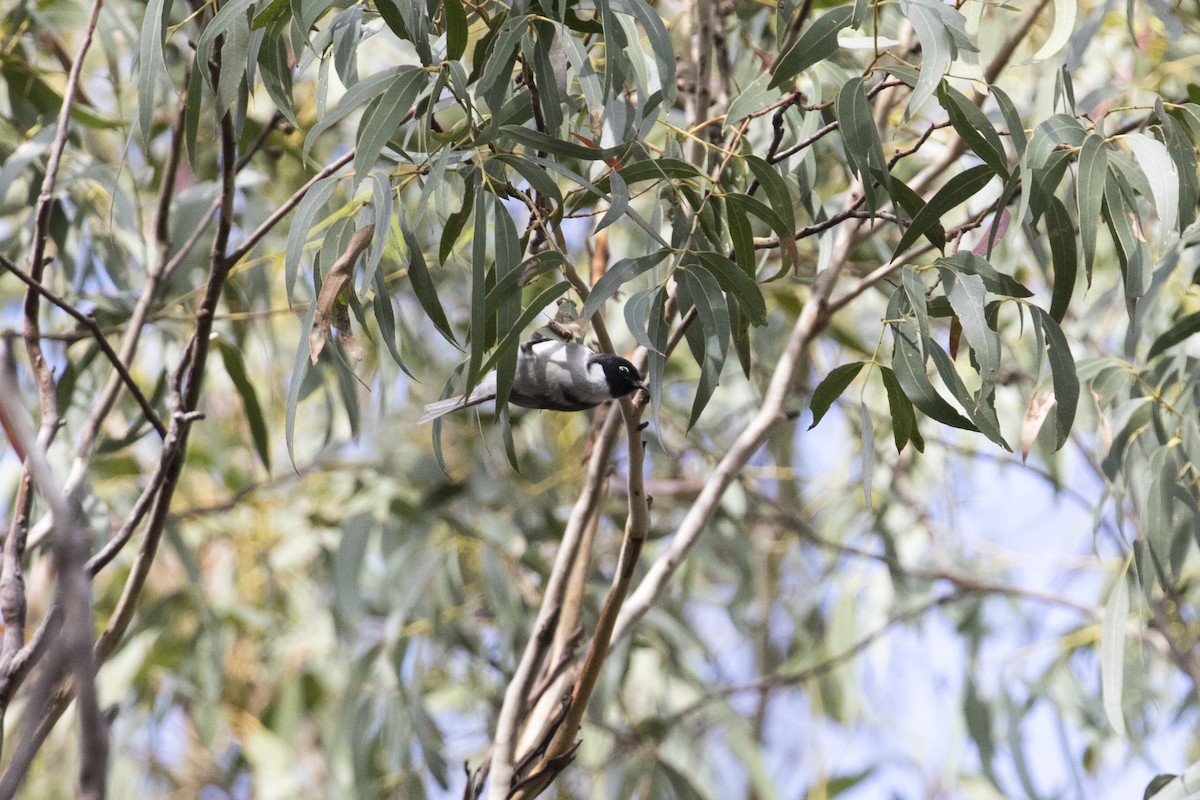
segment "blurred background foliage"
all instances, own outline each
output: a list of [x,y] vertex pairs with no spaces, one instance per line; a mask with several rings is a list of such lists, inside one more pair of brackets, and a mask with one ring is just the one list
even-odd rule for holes
[[[228,111],[239,152],[231,247],[267,225],[224,282],[197,423],[160,547],[130,629],[98,675],[102,704],[113,709],[110,794],[149,797],[457,797],[486,752],[504,691],[525,643],[597,429],[590,414],[513,411],[510,429],[468,412],[447,419],[436,434],[413,423],[459,364],[475,374],[492,351],[511,370],[514,322],[566,293],[563,264],[592,284],[624,259],[670,253],[620,286],[601,312],[618,350],[667,343],[657,298],[697,309],[683,347],[657,362],[645,479],[653,504],[644,575],[756,412],[798,319],[836,263],[836,307],[763,445],[736,476],[666,593],[611,653],[584,722],[581,750],[551,795],[584,798],[1126,797],[1198,760],[1197,466],[1196,142],[1200,137],[1196,10],[1162,3],[782,3],[274,2],[105,4],[83,72],[52,212],[46,286],[120,337],[154,270],[167,264],[130,371],[165,418],[170,372],[185,354],[209,271],[222,155],[218,119]],[[0,253],[26,268],[37,197],[86,3],[22,0],[4,11],[0,42]],[[163,454],[136,402],[125,396],[106,419],[87,468],[83,505],[98,548],[126,518]],[[88,332],[48,303],[40,316],[63,424],[49,454],[64,474],[110,369]],[[627,509],[621,447],[601,508],[583,607],[585,638],[611,581]],[[376,224],[324,350],[309,364],[314,300],[354,230]],[[76,780],[78,735],[69,710],[31,767],[23,797],[70,797]],[[46,617],[54,574],[35,530],[25,573],[31,626]],[[98,627],[116,609],[134,558],[128,547],[93,582]],[[20,330],[24,284],[0,274],[5,334]],[[163,236],[152,229],[173,146],[183,150]],[[940,390],[941,405],[900,373],[907,353]],[[21,467],[12,451],[0,463],[7,517]],[[20,693],[4,720],[9,743],[31,711]],[[306,181],[340,159],[344,167],[301,194]],[[271,215],[303,196],[281,226]],[[31,411],[37,393],[22,364]]]

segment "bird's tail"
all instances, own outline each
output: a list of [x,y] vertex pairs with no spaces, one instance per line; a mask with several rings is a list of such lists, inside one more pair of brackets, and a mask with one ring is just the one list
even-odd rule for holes
[[449,398],[431,403],[424,406],[425,413],[417,422],[417,424],[424,424],[430,422],[435,419],[464,407],[468,405],[462,395]]

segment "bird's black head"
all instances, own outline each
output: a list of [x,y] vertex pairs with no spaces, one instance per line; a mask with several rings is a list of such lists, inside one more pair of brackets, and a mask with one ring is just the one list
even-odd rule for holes
[[592,363],[600,365],[604,372],[609,391],[612,397],[617,398],[625,396],[639,389],[649,391],[635,366],[625,358],[610,354],[599,354],[592,359]]

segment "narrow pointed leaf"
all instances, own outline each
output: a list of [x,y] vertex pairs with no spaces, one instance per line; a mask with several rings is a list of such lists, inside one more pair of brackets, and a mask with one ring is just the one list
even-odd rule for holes
[[429,272],[419,243],[413,233],[403,226],[402,233],[409,251],[408,274],[414,293],[430,321],[441,334],[452,344],[459,346],[439,298],[431,276]]
[[1105,606],[1100,635],[1100,661],[1102,704],[1108,721],[1118,735],[1124,735],[1125,727],[1121,701],[1122,697],[1126,634],[1126,629],[1129,617],[1129,592],[1126,574],[1130,563],[1128,559],[1117,578]]
[[1009,173],[1007,159],[1001,140],[992,123],[979,107],[947,82],[943,82],[939,88],[939,100],[947,112],[952,125],[957,133],[970,145],[973,151],[1001,177],[1007,178]]
[[724,255],[709,251],[697,253],[698,263],[713,274],[725,292],[735,298],[739,307],[753,325],[766,325],[766,309],[764,297],[758,284],[751,278],[736,264]]
[[999,377],[1000,361],[1000,336],[987,324],[985,311],[986,289],[982,278],[976,275],[959,273],[941,266],[940,270],[946,295],[960,322],[967,340],[976,356],[980,377],[984,387],[993,387]]
[[862,369],[866,362],[859,361],[839,366],[830,372],[817,386],[814,390],[809,405],[813,420],[808,429],[812,429],[818,424],[838,398],[853,381]]
[[271,456],[268,429],[263,411],[240,350],[222,338],[216,338],[215,341],[225,369],[241,399],[247,422],[250,428],[252,441],[255,451],[263,465],[269,473],[271,469]]
[[794,79],[799,73],[834,54],[838,49],[837,37],[840,30],[848,25],[854,13],[854,6],[844,6],[830,11],[813,22],[787,51],[782,54],[772,69],[772,79],[768,88],[773,89]]
[[444,20],[446,35],[446,58],[451,61],[460,59],[465,51],[468,40],[468,22],[467,15],[461,0],[443,0]]
[[1103,138],[1095,134],[1089,134],[1085,140],[1080,152],[1078,169],[1077,194],[1080,228],[1080,236],[1085,268],[1089,286],[1096,252],[1097,231],[1100,222],[1108,160]]
[[720,285],[712,274],[705,270],[692,267],[686,267],[676,271],[676,279],[681,281],[696,308],[702,334],[703,352],[701,359],[701,375],[697,384],[696,395],[688,422],[688,430],[692,428],[707,405],[718,383],[727,354],[730,335],[730,322],[727,303]]
[[1170,348],[1200,331],[1200,312],[1195,312],[1182,318],[1156,339],[1147,353],[1146,360],[1148,361],[1165,352]]
[[881,142],[866,95],[864,79],[852,79],[842,86],[835,101],[840,133],[844,143],[846,156],[854,173],[860,177],[868,208],[873,211],[881,204],[872,178],[874,168],[883,178],[883,184],[890,193],[890,177]]
[[914,218],[895,249],[893,255],[897,256],[911,246],[933,226],[939,224],[944,215],[953,208],[975,196],[994,176],[991,168],[985,165],[979,165],[968,169],[950,179],[929,201]]
[[659,250],[647,255],[622,259],[610,266],[603,276],[597,281],[590,291],[580,316],[584,320],[589,320],[606,300],[611,298],[623,284],[658,265],[667,256],[668,250]]
[[1075,243],[1076,241],[1074,228],[1066,207],[1057,197],[1051,196],[1047,198],[1044,228],[1050,244],[1054,275],[1050,313],[1056,321],[1061,322],[1069,305],[1076,281],[1078,270],[1078,260]]
[[794,267],[798,260],[798,253],[795,241],[795,233],[796,223],[792,200],[787,184],[775,169],[765,161],[755,156],[746,156],[746,163],[764,190],[770,205],[782,222],[782,226],[790,233],[786,236],[780,235],[781,252],[787,256],[783,271],[786,272],[789,266]]
[[1055,411],[1056,439],[1055,450],[1061,449],[1068,439],[1075,415],[1079,397],[1080,387],[1074,359],[1071,353],[1067,340],[1057,322],[1050,314],[1035,306],[1029,306],[1034,321],[1044,333],[1047,352],[1052,373],[1052,383],[1057,403]]
[[892,369],[887,367],[879,367],[880,373],[887,395],[892,422],[893,439],[898,453],[902,451],[905,446],[911,439],[915,428],[915,416],[912,403],[904,393]]

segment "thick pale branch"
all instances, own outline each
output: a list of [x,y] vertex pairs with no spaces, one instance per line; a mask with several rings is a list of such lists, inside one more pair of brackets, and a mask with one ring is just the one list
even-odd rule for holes
[[714,513],[725,491],[777,424],[787,419],[786,403],[793,393],[794,383],[804,361],[808,344],[828,323],[827,303],[842,267],[851,232],[843,231],[839,236],[841,254],[817,279],[777,363],[761,406],[713,471],[697,499],[689,509],[667,548],[656,560],[626,603],[613,635],[614,642],[627,635],[633,626],[662,595],[669,580],[695,544]]
[[[82,510],[69,504],[58,484],[44,449],[20,401],[21,393],[17,384],[15,362],[6,340],[0,339],[0,420],[9,441],[23,460],[35,485],[49,508],[54,530],[53,548],[57,578],[56,601],[64,610],[62,628],[52,651],[58,656],[47,668],[52,675],[70,675],[79,695],[80,745],[79,796],[93,800],[103,798],[105,793],[108,743],[107,724],[99,711],[91,646],[92,616],[90,581],[83,568],[87,549],[87,536],[82,526]],[[14,756],[0,781],[0,794],[7,796],[14,792],[26,774],[30,761]],[[36,749],[19,748],[31,758]],[[32,725],[34,716],[25,721]]]

